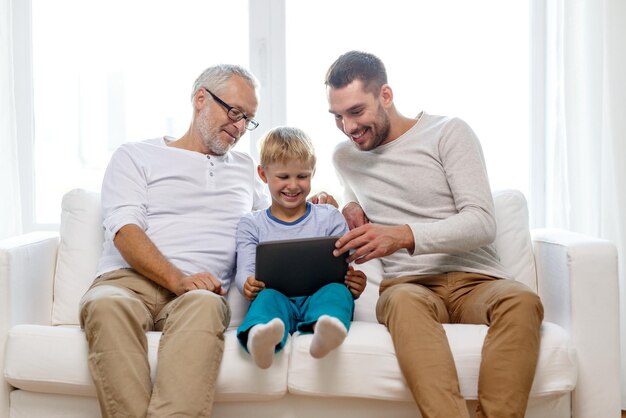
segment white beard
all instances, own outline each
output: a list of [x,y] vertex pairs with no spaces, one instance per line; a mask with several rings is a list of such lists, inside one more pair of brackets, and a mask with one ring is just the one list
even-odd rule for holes
[[220,140],[218,136],[219,132],[217,132],[209,126],[208,117],[209,109],[205,108],[198,116],[199,120],[198,127],[201,138],[205,146],[215,155],[224,155],[231,149],[234,144],[231,144]]

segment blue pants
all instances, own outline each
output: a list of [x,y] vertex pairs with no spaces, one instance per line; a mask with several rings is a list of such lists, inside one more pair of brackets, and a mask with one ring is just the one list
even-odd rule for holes
[[255,325],[267,323],[275,318],[280,318],[285,325],[285,332],[283,338],[276,348],[276,352],[284,347],[288,335],[296,331],[303,333],[313,333],[313,325],[321,315],[328,315],[339,319],[349,331],[354,309],[354,299],[347,287],[341,283],[331,283],[321,288],[311,296],[294,297],[290,298],[272,289],[263,289],[251,304],[248,312],[242,324],[238,327],[237,336],[240,343],[247,352],[247,340],[249,330]]

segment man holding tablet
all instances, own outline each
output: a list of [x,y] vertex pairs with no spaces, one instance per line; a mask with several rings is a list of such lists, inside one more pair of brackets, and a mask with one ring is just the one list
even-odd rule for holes
[[[239,222],[236,235],[237,257],[236,285],[248,300],[252,301],[248,314],[238,329],[238,338],[241,344],[250,354],[259,367],[265,369],[271,366],[275,351],[282,349],[290,332],[315,333],[310,348],[311,355],[316,358],[323,357],[342,343],[348,332],[354,309],[354,300],[363,292],[366,281],[364,274],[350,267],[341,283],[332,282],[323,286],[310,295],[288,296],[274,289],[266,288],[265,283],[256,279],[256,257],[257,245],[269,241],[343,235],[349,230],[342,215],[335,207],[325,204],[312,205],[305,200],[310,190],[316,160],[311,141],[305,133],[296,128],[279,127],[269,131],[261,141],[260,154],[259,176],[268,186],[273,202],[268,209],[244,215]],[[303,280],[301,268],[294,266],[291,277],[293,281]]]
[[423,417],[469,418],[466,403],[461,394],[454,362],[442,323],[484,324],[490,326],[483,346],[478,387],[478,405],[475,417],[524,417],[537,361],[543,308],[538,296],[522,283],[512,280],[500,264],[493,245],[496,229],[494,205],[480,144],[472,129],[460,119],[419,113],[415,118],[403,116],[396,108],[384,65],[378,57],[364,52],[352,51],[339,57],[328,70],[325,81],[330,112],[337,126],[350,139],[339,144],[334,151],[334,164],[346,191],[347,204],[343,210],[351,231],[337,241],[337,255],[353,250],[348,259],[358,264],[374,258],[381,258],[384,271],[377,308],[377,319],[389,328],[401,370]]

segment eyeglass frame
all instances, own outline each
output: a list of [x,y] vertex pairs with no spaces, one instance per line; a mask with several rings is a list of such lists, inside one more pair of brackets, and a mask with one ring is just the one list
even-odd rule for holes
[[259,126],[259,122],[252,118],[248,116],[243,112],[239,109],[226,103],[207,88],[203,87],[204,90],[209,93],[214,100],[223,107],[227,110],[227,115],[231,121],[236,122],[240,121],[241,119],[245,120],[244,126],[249,132],[255,129]]

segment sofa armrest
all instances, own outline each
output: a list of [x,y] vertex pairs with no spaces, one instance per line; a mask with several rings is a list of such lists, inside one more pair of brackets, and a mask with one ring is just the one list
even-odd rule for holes
[[58,242],[58,234],[54,232],[34,232],[0,241],[0,305],[4,311],[2,321],[7,320],[8,326],[25,323],[47,325],[51,324],[51,316],[53,297],[53,288]]
[[606,417],[619,417],[621,408],[620,393],[620,357],[618,268],[617,251],[615,245],[608,241],[563,230],[541,229],[532,232],[538,282],[538,291],[545,308],[545,320],[559,324],[569,332],[578,357],[578,379],[572,402],[572,416],[577,418]]
[[52,307],[53,291],[53,282],[56,265],[56,258],[59,239],[57,233],[47,232],[38,232],[21,235],[16,237],[0,240],[0,371],[2,377],[0,384],[0,416],[9,416],[9,393],[11,389],[4,379],[4,360],[6,340],[10,328],[14,325],[23,323],[42,324],[50,324]]

